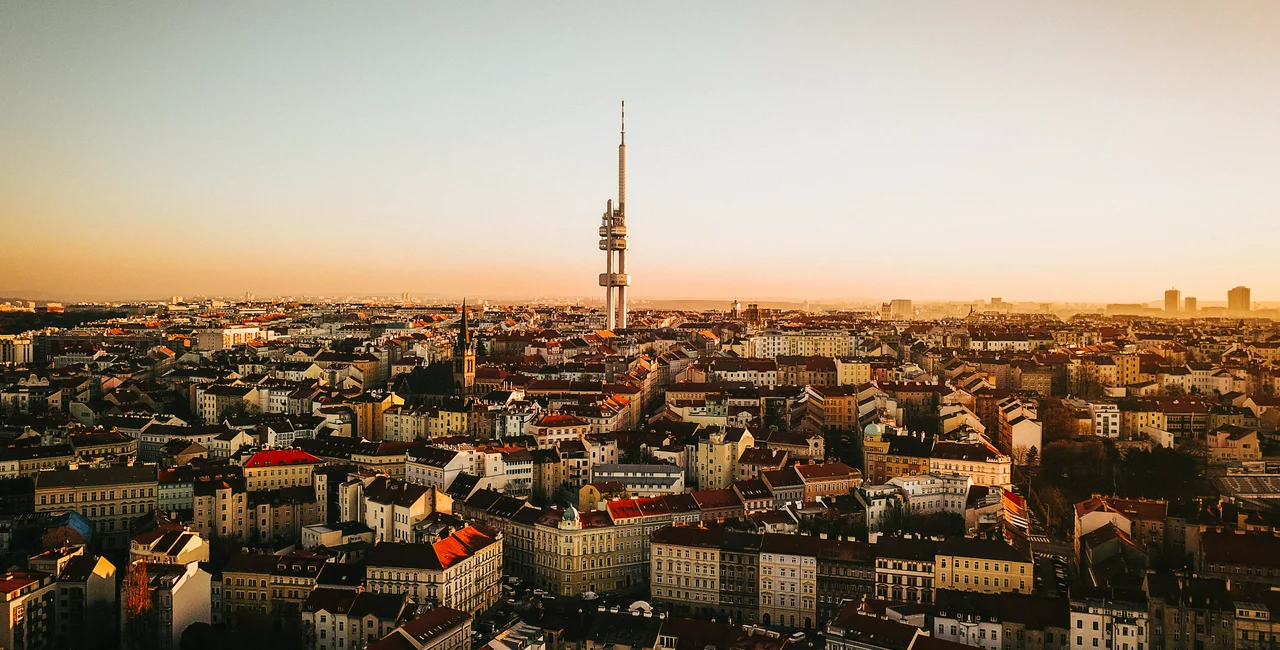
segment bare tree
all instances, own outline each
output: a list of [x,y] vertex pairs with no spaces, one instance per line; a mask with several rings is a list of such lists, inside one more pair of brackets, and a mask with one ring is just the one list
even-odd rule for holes
[[1024,466],[1028,464],[1027,461],[1028,447],[1024,445],[1020,446],[1016,446],[1012,448],[1012,460],[1015,466]]

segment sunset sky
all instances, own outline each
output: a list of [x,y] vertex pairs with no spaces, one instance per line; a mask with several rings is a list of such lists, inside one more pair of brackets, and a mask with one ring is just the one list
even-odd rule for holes
[[1280,300],[1280,2],[742,2],[0,2],[0,296],[77,300],[207,294],[396,294],[498,296],[597,296],[604,257],[596,242],[601,211],[615,192],[619,100],[627,101],[631,295],[638,298],[977,299],[1138,302],[1157,299],[1171,285],[1204,302],[1224,300],[1227,288],[1249,284],[1255,300]]

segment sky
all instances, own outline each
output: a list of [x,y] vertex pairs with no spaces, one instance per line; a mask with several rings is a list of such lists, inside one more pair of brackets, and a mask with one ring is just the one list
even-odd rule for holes
[[1158,300],[1171,285],[1208,303],[1238,284],[1252,286],[1254,300],[1280,300],[1280,119],[1280,2],[1236,2],[711,2],[57,2],[0,2],[0,295],[73,300],[218,295],[597,296],[605,259],[596,235],[606,200],[615,197],[619,101],[627,101],[629,268],[632,298],[955,299],[1127,302]]

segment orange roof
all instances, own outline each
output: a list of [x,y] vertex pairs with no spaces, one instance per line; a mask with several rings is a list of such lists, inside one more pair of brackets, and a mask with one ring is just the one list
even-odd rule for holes
[[433,546],[442,568],[446,569],[469,557],[478,550],[484,548],[494,541],[492,537],[482,532],[473,526],[468,526],[437,542]]

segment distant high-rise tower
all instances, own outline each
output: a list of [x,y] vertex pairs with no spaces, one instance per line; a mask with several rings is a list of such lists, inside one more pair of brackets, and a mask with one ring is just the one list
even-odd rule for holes
[[1198,309],[1198,302],[1196,297],[1188,297],[1184,299],[1184,311],[1189,314],[1195,314]]
[[461,396],[469,395],[475,390],[476,351],[469,332],[469,321],[465,299],[464,297],[461,309],[461,326],[455,343],[453,359],[453,377],[457,394]]
[[625,110],[625,102],[623,102],[623,117],[620,144],[618,150],[618,195],[616,209],[612,200],[608,201],[599,232],[601,238],[599,248],[606,251],[606,272],[599,275],[599,285],[606,288],[607,330],[625,329],[627,325],[626,289],[631,281],[625,270],[625,255],[628,245],[625,213],[626,185]]
[[1172,313],[1177,312],[1179,309],[1181,295],[1179,290],[1171,288],[1164,293],[1164,311]]
[[1251,310],[1251,291],[1248,287],[1242,286],[1238,286],[1228,291],[1228,311],[1237,312],[1245,312]]
[[895,299],[890,301],[889,306],[889,317],[893,320],[901,320],[914,318],[914,311],[912,301],[907,299]]

